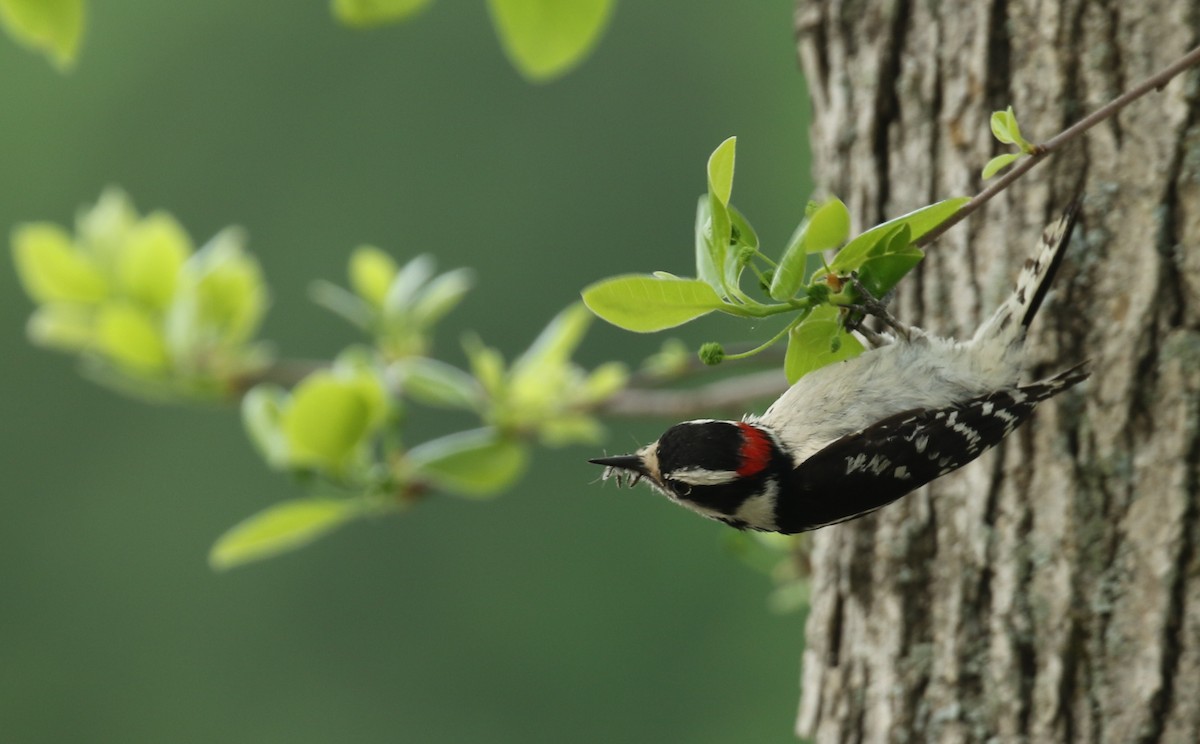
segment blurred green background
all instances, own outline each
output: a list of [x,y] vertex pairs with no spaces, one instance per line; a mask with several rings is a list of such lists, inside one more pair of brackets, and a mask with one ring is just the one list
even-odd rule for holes
[[[301,552],[218,576],[204,562],[211,541],[236,520],[304,489],[267,469],[252,450],[232,409],[155,407],[121,398],[78,377],[71,359],[29,347],[22,327],[31,308],[8,261],[0,277],[4,389],[0,409],[5,494],[0,540],[0,741],[11,742],[789,742],[796,701],[802,618],[769,614],[764,605],[771,584],[720,549],[721,528],[648,493],[598,486],[587,448],[539,452],[530,473],[508,495],[484,504],[437,497],[406,516],[352,526]],[[542,88],[528,85],[506,64],[482,3],[440,2],[409,24],[363,33],[337,27],[322,0],[188,3],[113,0],[91,3],[84,52],[74,73],[61,77],[42,59],[0,38],[0,227],[42,218],[66,224],[109,183],[125,187],[142,210],[170,209],[200,242],[228,223],[244,225],[274,291],[265,332],[286,356],[329,356],[357,337],[305,298],[307,284],[320,276],[343,282],[348,251],[371,241],[402,257],[429,250],[445,268],[473,266],[479,286],[438,332],[441,357],[462,364],[457,338],[470,328],[511,357],[584,285],[609,274],[660,269],[691,274],[692,224],[707,154],[730,133],[740,136],[734,200],[776,252],[802,213],[809,187],[805,134],[806,96],[795,62],[790,0],[756,3],[622,2],[595,54],[570,76]],[[642,359],[662,342],[595,325],[579,357],[585,363]],[[616,421],[605,446],[612,453],[655,438],[668,421]],[[692,342],[745,340],[745,325],[708,320],[680,335]],[[469,425],[469,420],[422,413],[412,430],[432,436]]]

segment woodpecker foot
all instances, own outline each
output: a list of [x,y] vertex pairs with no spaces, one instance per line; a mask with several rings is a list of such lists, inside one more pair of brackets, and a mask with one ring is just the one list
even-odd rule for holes
[[843,308],[844,317],[843,324],[846,330],[850,332],[856,332],[863,337],[869,348],[880,348],[893,342],[894,338],[882,334],[868,327],[864,323],[867,314],[865,309],[856,307]]
[[[878,318],[883,324],[896,332],[898,336],[908,340],[912,339],[912,331],[910,327],[897,319],[887,310],[885,305],[874,297],[856,277],[851,277],[850,282],[861,299],[854,307],[861,312]],[[862,328],[860,319],[854,326],[854,330],[860,330],[870,343],[875,343],[869,334],[875,333]],[[882,338],[877,334],[873,334],[878,338]]]
[[892,339],[877,332],[863,325],[863,318],[859,318],[856,322],[852,323],[847,329],[858,332],[867,342],[871,348],[880,348],[892,343]]

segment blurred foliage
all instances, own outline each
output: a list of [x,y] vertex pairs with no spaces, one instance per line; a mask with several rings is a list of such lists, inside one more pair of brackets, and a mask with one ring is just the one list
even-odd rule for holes
[[615,5],[615,0],[503,0],[488,0],[488,5],[498,36],[507,55],[515,68],[531,82],[547,82],[566,74],[588,55],[605,29]]
[[[790,741],[799,622],[762,613],[763,581],[710,547],[725,528],[681,515],[650,495],[591,488],[593,446],[552,453],[534,449],[521,483],[503,500],[435,499],[397,520],[357,519],[372,502],[349,499],[335,478],[297,467],[284,478],[265,469],[226,410],[140,407],[79,385],[61,357],[32,350],[19,332],[31,310],[14,272],[1,272],[10,394],[0,397],[10,500],[0,532],[0,582],[11,601],[3,622],[0,718],[13,741],[319,742],[613,740]],[[361,35],[336,27],[321,3],[161,3],[117,0],[89,4],[87,51],[68,78],[13,44],[0,44],[0,81],[6,100],[0,223],[66,222],[77,203],[118,181],[146,205],[168,205],[199,246],[233,217],[250,229],[252,247],[273,290],[261,333],[291,355],[332,360],[346,344],[344,325],[302,301],[308,281],[341,275],[353,245],[378,245],[402,261],[428,251],[445,269],[474,268],[474,290],[427,335],[427,354],[390,362],[381,379],[410,389],[398,400],[406,455],[453,433],[479,431],[479,391],[446,368],[475,380],[458,340],[467,327],[503,354],[505,376],[544,322],[572,300],[575,288],[620,266],[671,265],[695,206],[696,165],[726,130],[742,134],[739,194],[758,206],[754,224],[765,236],[784,234],[806,186],[802,82],[795,74],[790,2],[747,5],[732,22],[727,9],[693,4],[626,4],[589,63],[554,87],[525,87],[505,61],[486,14],[470,4],[439,3],[413,21]],[[322,512],[345,510],[356,523],[298,554],[217,576],[200,559],[219,531],[242,516],[273,504],[293,514],[246,527],[264,551],[282,534],[303,541],[340,524]],[[594,324],[572,363],[592,371],[609,358],[636,360],[659,351],[659,343]],[[733,23],[745,44],[732,55],[712,55],[711,39],[727,36]],[[663,422],[630,422],[620,444],[657,435]],[[666,351],[659,360],[676,375],[682,356]],[[685,327],[682,344],[693,349],[700,339]]]
[[69,69],[76,59],[84,31],[85,17],[84,0],[0,0],[0,23],[13,39],[43,53],[61,70]]
[[26,223],[13,229],[12,245],[17,272],[28,294],[39,305],[28,323],[29,338],[39,345],[79,353],[93,376],[131,394],[154,397],[173,395],[212,396],[224,394],[232,380],[265,366],[268,358],[262,346],[251,343],[267,305],[267,291],[257,261],[243,250],[241,232],[226,229],[196,251],[190,237],[171,215],[160,212],[141,217],[123,192],[110,188],[92,208],[80,212],[74,235],[51,223]]
[[[428,356],[435,324],[460,303],[471,285],[470,274],[460,269],[436,275],[432,257],[419,255],[401,266],[380,249],[364,245],[350,255],[348,273],[351,290],[324,281],[314,285],[314,299],[371,335],[371,347],[349,346],[329,366],[319,365],[297,380],[281,380],[261,345],[249,343],[266,308],[266,291],[257,261],[243,251],[238,231],[226,230],[196,252],[185,230],[166,212],[140,217],[124,193],[110,188],[94,207],[80,213],[75,236],[50,223],[18,225],[12,239],[17,274],[38,307],[28,325],[34,343],[79,354],[94,377],[132,395],[168,400],[202,396],[240,396],[246,431],[266,461],[276,469],[317,477],[344,494],[345,504],[337,509],[329,498],[272,506],[240,523],[220,538],[209,556],[213,567],[226,568],[299,547],[351,519],[402,509],[431,490],[477,498],[495,496],[510,486],[525,471],[529,438],[548,446],[598,442],[603,431],[593,409],[623,388],[628,378],[624,364],[609,361],[589,373],[571,361],[591,321],[591,314],[578,303],[561,312],[507,370],[501,354],[472,336],[466,344],[470,373]],[[449,434],[408,448],[402,435],[404,409],[396,395],[438,407],[460,408],[477,414],[485,428]]]
[[[604,31],[615,6],[615,0],[488,0],[489,11],[502,47],[516,70],[532,83],[547,82],[566,74],[588,56]],[[0,24],[13,39],[43,53],[61,70],[69,69],[75,62],[85,29],[85,0],[0,0]],[[424,10],[433,0],[331,0],[331,13],[338,22],[350,28],[367,29],[405,21]]]

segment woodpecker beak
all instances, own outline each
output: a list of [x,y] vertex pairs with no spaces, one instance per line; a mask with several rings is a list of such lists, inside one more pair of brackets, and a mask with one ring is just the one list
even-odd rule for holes
[[591,459],[590,463],[604,466],[605,470],[602,476],[603,481],[614,476],[618,487],[626,485],[631,487],[637,484],[643,476],[651,475],[642,456],[634,454],[628,455]]
[[588,460],[589,463],[600,465],[610,468],[614,468],[632,471],[640,475],[646,475],[647,471],[640,456],[635,454],[633,455],[626,455],[592,459]]

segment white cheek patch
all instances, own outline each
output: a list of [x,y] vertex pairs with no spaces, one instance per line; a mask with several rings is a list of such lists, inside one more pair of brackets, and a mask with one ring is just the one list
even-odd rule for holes
[[767,478],[764,484],[763,490],[757,494],[745,500],[733,516],[753,529],[768,531],[776,531],[778,527],[775,517],[775,506],[779,492],[779,486],[774,478]]
[[664,475],[669,479],[683,482],[693,486],[713,486],[722,485],[734,482],[740,477],[736,471],[717,471],[698,468],[687,468],[673,471]]

